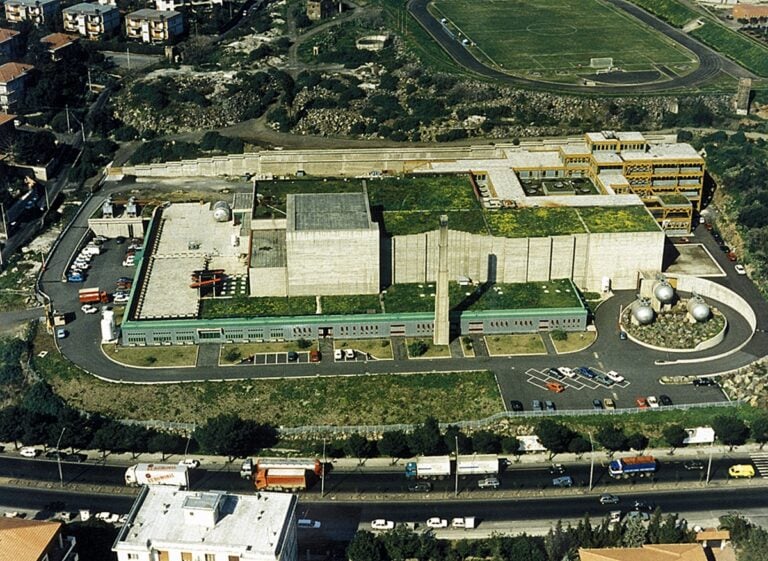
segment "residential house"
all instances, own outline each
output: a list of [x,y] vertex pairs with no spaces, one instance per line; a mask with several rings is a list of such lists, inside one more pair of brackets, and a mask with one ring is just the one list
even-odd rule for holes
[[679,544],[646,544],[640,547],[579,549],[579,561],[586,561],[714,561],[735,561],[733,550],[729,545],[720,549],[714,550],[707,546],[699,543],[683,543]]
[[62,532],[63,526],[61,522],[38,521],[15,518],[0,518],[0,559],[18,561],[78,561],[78,555],[75,551],[76,539],[70,536],[64,536]]
[[336,4],[331,0],[307,0],[307,6],[306,10],[307,16],[310,20],[315,21],[331,17],[337,10]]
[[[0,137],[15,132],[15,123],[16,115],[10,114],[0,113]],[[0,159],[3,157],[0,155]]]
[[112,34],[120,28],[120,16],[117,7],[93,3],[79,3],[63,10],[63,26],[65,31],[76,33],[90,40],[96,40]]
[[183,33],[184,29],[183,15],[175,11],[165,11],[146,8],[129,13],[125,18],[126,38],[139,40],[145,43],[163,43],[170,42]]
[[19,53],[20,41],[19,36],[19,32],[11,29],[0,28],[0,63],[7,62],[17,57]]
[[67,50],[79,40],[77,36],[60,33],[52,33],[41,38],[40,41],[47,49],[51,56],[52,60],[58,61],[63,59]]
[[37,25],[45,24],[53,22],[55,17],[59,10],[60,3],[59,0],[5,0],[5,12],[6,18],[9,23],[17,23],[28,20]]
[[196,492],[161,486],[144,486],[131,510],[127,521],[121,529],[112,549],[117,555],[117,561],[167,561],[190,560],[221,561],[298,561],[295,513],[298,499],[294,494],[264,492],[246,495],[233,494],[222,491]]
[[0,109],[6,113],[13,109],[20,97],[23,93],[26,79],[29,73],[34,67],[31,65],[14,62],[10,62],[0,65]]

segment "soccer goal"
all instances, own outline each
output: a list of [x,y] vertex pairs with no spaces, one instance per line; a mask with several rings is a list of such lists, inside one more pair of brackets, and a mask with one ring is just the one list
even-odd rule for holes
[[598,69],[605,68],[609,68],[613,67],[613,57],[600,57],[596,58],[590,58],[590,67]]

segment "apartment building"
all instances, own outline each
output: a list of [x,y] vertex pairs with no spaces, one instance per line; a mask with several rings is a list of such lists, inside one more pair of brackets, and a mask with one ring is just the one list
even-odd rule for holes
[[76,44],[79,39],[79,37],[62,33],[52,33],[41,38],[40,42],[48,50],[52,60],[57,61],[62,60],[65,56],[66,51],[72,46]]
[[201,7],[224,6],[224,0],[155,0],[156,9],[163,11],[174,11],[184,7]]
[[0,28],[0,63],[6,62],[11,60],[18,56],[20,44],[19,37],[19,32],[11,29]]
[[223,491],[195,492],[160,486],[144,486],[133,506],[127,522],[121,529],[112,548],[119,561],[298,561],[295,512],[298,500],[293,494],[264,492],[253,495],[232,494]]
[[54,19],[59,10],[60,3],[59,0],[6,0],[5,5],[5,12],[6,18],[9,23],[17,23],[28,20],[33,22],[36,25],[51,23]]
[[139,40],[145,43],[165,43],[170,42],[183,33],[184,29],[183,15],[175,11],[166,11],[146,8],[138,10],[128,14],[125,19],[126,38]]
[[0,518],[0,559],[18,561],[78,561],[78,555],[75,550],[76,542],[75,537],[65,536],[62,533],[64,526],[61,522],[27,520],[19,518]]
[[118,9],[113,6],[94,3],[80,3],[63,10],[63,23],[64,31],[78,34],[90,40],[95,40],[111,35],[120,28],[120,17]]
[[0,65],[0,108],[4,112],[12,111],[19,100],[24,91],[25,83],[29,73],[34,67],[31,65],[13,62]]

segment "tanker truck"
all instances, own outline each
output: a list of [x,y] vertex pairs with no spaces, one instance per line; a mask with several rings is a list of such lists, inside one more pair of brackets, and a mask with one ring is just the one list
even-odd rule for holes
[[186,466],[174,464],[152,464],[141,463],[128,467],[125,473],[125,484],[128,486],[151,485],[162,485],[173,486],[181,488],[187,488],[189,484],[188,470]]

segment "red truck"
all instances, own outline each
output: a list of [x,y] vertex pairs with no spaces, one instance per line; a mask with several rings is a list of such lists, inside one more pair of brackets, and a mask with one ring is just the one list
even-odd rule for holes
[[299,468],[259,468],[256,473],[255,482],[256,489],[260,491],[295,491],[306,490],[308,485],[307,476],[307,470]]
[[298,458],[257,458],[255,462],[250,457],[242,463],[240,474],[244,479],[252,479],[257,490],[284,491],[293,491],[304,490],[322,474],[323,468],[322,464],[318,459]]
[[84,289],[79,289],[79,300],[81,304],[92,303],[105,303],[109,302],[109,296],[107,292],[103,291],[98,288],[88,288]]

